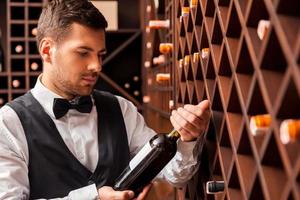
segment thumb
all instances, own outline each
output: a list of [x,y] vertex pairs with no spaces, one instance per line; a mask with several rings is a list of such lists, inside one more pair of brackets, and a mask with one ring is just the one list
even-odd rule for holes
[[198,105],[203,111],[207,110],[209,108],[209,104],[210,104],[209,100],[205,100],[201,101]]
[[126,191],[126,195],[128,199],[132,199],[134,196],[134,192],[132,191]]

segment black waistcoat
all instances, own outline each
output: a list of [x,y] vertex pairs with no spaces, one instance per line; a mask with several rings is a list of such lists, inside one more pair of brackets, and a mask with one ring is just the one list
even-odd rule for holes
[[51,198],[67,196],[70,191],[82,187],[86,186],[94,182],[98,186],[107,185],[111,186],[116,178],[129,163],[129,151],[126,130],[121,110],[117,98],[110,94],[104,92],[94,91],[93,94],[98,114],[98,133],[99,157],[96,169],[93,174],[77,160],[75,156],[71,153],[61,137],[52,119],[46,113],[42,107],[30,92],[7,104],[14,109],[21,121],[27,140],[29,152],[29,165],[30,199],[43,198]]

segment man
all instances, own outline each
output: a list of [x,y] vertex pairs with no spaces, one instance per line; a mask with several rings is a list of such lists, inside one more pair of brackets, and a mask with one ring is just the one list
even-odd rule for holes
[[[127,165],[134,154],[156,133],[145,125],[143,118],[137,111],[133,104],[123,98],[106,93],[93,90],[102,66],[102,57],[105,53],[105,30],[107,22],[100,12],[87,0],[52,0],[43,10],[38,23],[37,45],[43,61],[43,72],[38,78],[36,85],[31,91],[1,108],[0,113],[0,199],[36,199],[40,198],[85,199],[97,199],[106,200],[117,199],[124,200],[133,198],[135,194],[131,191],[115,191],[112,187],[116,178]],[[207,124],[209,116],[208,101],[203,101],[198,106],[189,105],[172,112],[171,121],[173,125],[181,134],[181,139],[178,143],[178,151],[173,160],[165,167],[160,176],[175,186],[182,186],[194,173],[197,169],[197,153],[193,152],[196,143],[194,140],[201,136]],[[150,187],[146,187],[141,194],[136,194],[138,199],[144,199]]]

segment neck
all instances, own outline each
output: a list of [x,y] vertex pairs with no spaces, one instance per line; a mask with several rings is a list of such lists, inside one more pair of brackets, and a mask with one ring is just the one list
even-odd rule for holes
[[51,80],[46,74],[42,74],[42,76],[40,78],[40,82],[47,88],[53,92],[57,94],[63,98],[69,100],[75,99],[76,95],[69,93],[65,92],[55,85]]

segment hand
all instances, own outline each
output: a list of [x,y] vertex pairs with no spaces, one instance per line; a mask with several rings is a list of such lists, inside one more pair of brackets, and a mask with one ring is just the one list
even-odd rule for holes
[[205,101],[201,101],[198,105],[194,105],[188,104],[183,107],[176,109],[178,110],[173,110],[171,115],[170,120],[175,129],[180,133],[182,142],[183,141],[191,141],[199,137],[205,130],[209,121],[210,115],[209,105],[209,101],[207,100],[203,100]]
[[129,200],[133,198],[134,196],[134,192],[130,190],[119,191],[115,191],[112,187],[106,186],[104,186],[99,189],[98,190],[98,195],[100,200]]
[[138,196],[138,197],[134,199],[136,200],[144,200],[147,196],[147,195],[149,192],[152,186],[152,184],[148,184],[148,185],[144,187],[142,191]]
[[[106,186],[104,186],[99,189],[98,190],[98,195],[100,200],[128,200],[133,199],[134,195],[134,192],[130,190],[119,191],[115,191],[112,187]],[[148,184],[148,185],[144,187],[142,191],[138,196],[139,197],[134,198],[134,200],[144,200],[146,197],[152,186],[152,184]]]

